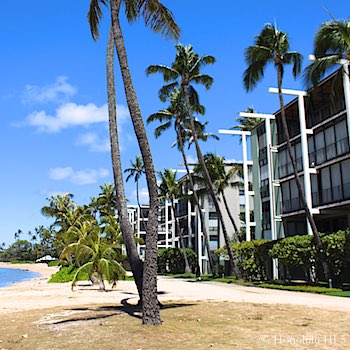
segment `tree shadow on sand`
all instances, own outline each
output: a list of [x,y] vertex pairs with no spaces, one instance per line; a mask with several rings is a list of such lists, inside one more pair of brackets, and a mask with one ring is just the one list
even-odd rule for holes
[[[138,304],[131,304],[128,302],[130,298],[126,298],[121,301],[121,305],[115,306],[107,306],[85,307],[80,307],[67,309],[65,310],[70,311],[73,313],[68,317],[50,322],[50,325],[61,325],[63,324],[97,320],[109,318],[115,316],[120,316],[126,314],[130,316],[138,319],[142,319],[142,307]],[[170,302],[164,305],[160,303],[161,310],[192,306],[195,304],[191,303],[174,303]]]

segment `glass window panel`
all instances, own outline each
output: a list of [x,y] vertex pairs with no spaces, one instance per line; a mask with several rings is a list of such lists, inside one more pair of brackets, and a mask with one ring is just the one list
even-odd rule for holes
[[333,201],[341,200],[342,198],[342,190],[341,181],[340,164],[338,163],[339,164],[334,164],[331,168],[332,189]]

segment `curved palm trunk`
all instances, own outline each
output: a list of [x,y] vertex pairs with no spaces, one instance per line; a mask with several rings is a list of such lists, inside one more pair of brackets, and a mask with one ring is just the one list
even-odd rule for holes
[[277,68],[278,82],[278,92],[281,111],[281,116],[282,124],[286,139],[287,148],[290,160],[292,164],[294,175],[296,182],[300,198],[304,207],[307,219],[309,222],[313,235],[313,240],[316,247],[317,253],[322,265],[323,270],[326,280],[330,279],[330,274],[328,265],[326,261],[326,257],[322,250],[323,246],[313,217],[306,201],[304,189],[299,176],[297,170],[296,162],[293,154],[291,145],[289,132],[286,120],[284,102],[282,92],[282,74],[281,67],[280,64]]
[[194,122],[193,113],[190,103],[188,90],[188,86],[184,86],[185,94],[185,100],[187,107],[193,139],[195,144],[198,158],[200,164],[201,164],[207,184],[208,185],[210,194],[214,203],[215,209],[219,219],[224,237],[227,250],[229,258],[229,275],[235,274],[236,279],[242,279],[241,274],[237,266],[234,261],[233,253],[230,244],[226,227],[215,193],[214,188],[201,151],[199,144]]
[[103,277],[103,274],[100,272],[98,272],[99,280],[100,280],[99,283],[100,281],[99,290],[102,291],[106,291],[105,285]]
[[[176,127],[179,146],[183,157],[184,163],[188,176],[191,190],[192,190],[195,203],[198,209],[199,214],[203,233],[208,256],[209,265],[212,272],[213,276],[217,275],[218,271],[217,267],[210,253],[209,237],[207,232],[204,214],[203,214],[202,210],[197,193],[195,189],[193,179],[189,169],[182,139],[181,131],[182,127],[178,121]],[[202,249],[199,246],[198,249]]]
[[136,189],[137,201],[140,213],[141,219],[142,217],[142,221],[145,225],[145,222],[143,214],[141,208],[139,197],[139,184],[137,179],[136,184]]
[[158,190],[152,157],[140,109],[130,73],[122,31],[120,26],[119,15],[121,0],[111,0],[110,3],[111,8],[114,39],[123,81],[126,98],[131,118],[143,160],[144,164],[150,200],[150,208],[146,233],[146,242],[145,261],[143,271],[142,300],[143,310],[143,324],[156,325],[161,325],[160,312],[160,308],[157,296],[157,246],[158,234],[157,230],[158,224]]
[[188,274],[192,272],[192,271],[189,264],[187,254],[185,249],[186,249],[184,242],[184,239],[183,235],[178,219],[175,214],[176,210],[173,198],[171,198],[172,213],[175,220],[177,230],[179,233],[180,241],[184,258],[185,264],[185,273]]
[[142,301],[142,278],[143,272],[142,263],[139,257],[134,237],[133,230],[128,218],[126,199],[123,180],[122,171],[118,133],[118,129],[116,119],[116,104],[114,72],[114,41],[112,31],[110,31],[109,36],[107,52],[107,85],[108,99],[109,125],[112,165],[116,190],[116,194],[118,211],[120,226],[125,244],[130,265],[133,273],[140,298]]
[[[235,231],[236,232],[234,233],[239,232],[238,228],[233,217],[228,205],[226,196],[225,195],[223,191],[222,194],[223,199],[225,207],[225,208],[229,217]],[[236,236],[235,239],[237,238]]]

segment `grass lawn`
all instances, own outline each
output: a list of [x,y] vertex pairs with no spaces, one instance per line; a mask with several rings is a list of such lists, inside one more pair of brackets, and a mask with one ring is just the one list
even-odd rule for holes
[[[164,325],[155,327],[141,325],[140,313],[131,306],[114,305],[79,307],[70,307],[29,311],[3,315],[0,320],[0,349],[17,350],[61,350],[65,349],[84,350],[94,349],[145,350],[248,349],[270,350],[277,349],[350,349],[350,314],[345,312],[325,310],[296,306],[268,305],[221,302],[176,302],[166,302],[161,314]],[[304,339],[313,339],[315,343],[304,344],[300,343]]]

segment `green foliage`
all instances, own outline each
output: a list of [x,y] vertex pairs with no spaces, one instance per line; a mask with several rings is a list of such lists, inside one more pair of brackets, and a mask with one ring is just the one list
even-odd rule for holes
[[256,285],[262,288],[275,289],[282,290],[295,291],[302,292],[317,293],[321,294],[331,292],[329,293],[334,293],[341,292],[341,290],[336,288],[332,288],[316,286],[302,285],[289,285],[270,283],[263,283]]
[[[265,240],[255,240],[251,241],[245,241],[241,243],[237,244],[232,244],[231,247],[233,252],[236,257],[236,261],[244,279],[255,280],[262,280],[266,279],[267,275],[266,267],[268,258],[268,251],[271,246],[272,242]],[[215,254],[226,258],[227,254],[227,251],[225,247],[223,247],[217,250],[216,250]]]
[[56,260],[48,262],[48,266],[51,267],[55,267],[60,265],[60,261],[59,260]]
[[312,237],[308,235],[304,235],[302,236],[298,236],[288,237],[277,242],[272,248],[269,253],[274,258],[278,258],[280,263],[289,266],[302,266],[307,268],[311,267],[312,261],[315,261],[316,251],[312,242]]
[[35,260],[35,256],[33,251],[33,247],[32,243],[31,243],[26,240],[17,240],[16,242],[11,245],[11,246],[4,250],[0,253],[0,260],[3,261],[31,261]]
[[[184,273],[185,269],[185,265],[184,258],[182,251],[182,249],[178,248],[168,248],[166,249],[162,249],[158,251],[157,259],[158,265],[158,272],[165,273],[169,272],[175,274],[180,273]],[[193,269],[197,266],[197,257],[195,253],[192,249],[186,248],[186,252],[190,267]]]
[[[71,282],[73,279],[77,271],[77,268],[73,265],[66,267],[61,267],[59,271],[52,275],[49,281],[47,282],[52,283],[62,283]],[[79,280],[89,280],[89,278],[88,274],[80,274],[79,276]]]

